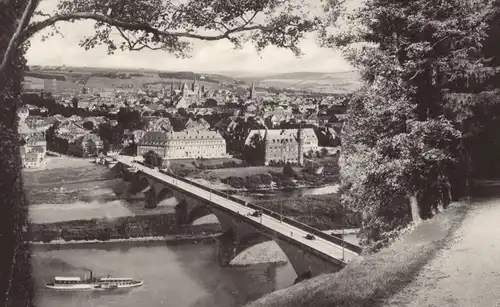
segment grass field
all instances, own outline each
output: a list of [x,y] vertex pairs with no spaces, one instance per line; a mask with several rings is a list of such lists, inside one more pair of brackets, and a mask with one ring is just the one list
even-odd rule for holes
[[[283,167],[267,166],[253,166],[249,167],[229,168],[210,170],[206,170],[199,175],[207,178],[211,177],[219,178],[217,179],[222,179],[233,176],[238,177],[243,177],[262,174],[266,174],[271,171],[276,172],[282,172]],[[293,168],[298,170],[301,168]]]
[[91,163],[82,159],[70,159],[49,157],[50,160],[49,165],[52,163],[58,167],[48,167],[44,169],[35,171],[23,171],[23,174],[25,186],[42,185],[59,184],[63,185],[65,183],[97,180],[104,179],[111,179],[109,169],[103,166]]

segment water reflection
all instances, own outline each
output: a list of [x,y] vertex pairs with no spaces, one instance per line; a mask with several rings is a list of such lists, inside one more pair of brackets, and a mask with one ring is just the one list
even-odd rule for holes
[[[195,245],[171,246],[144,246],[138,247],[128,246],[127,248],[104,246],[83,249],[46,251],[34,250],[33,263],[36,280],[36,306],[46,307],[89,306],[157,306],[164,303],[169,306],[206,307],[210,306],[231,307],[242,305],[272,291],[292,285],[296,276],[292,267],[288,264],[280,266],[269,264],[256,265],[245,267],[222,267],[217,263],[214,245],[199,244]],[[44,282],[56,276],[84,276],[86,269],[92,269],[94,273],[101,276],[109,274],[116,277],[129,277],[144,280],[144,286],[135,289],[117,292],[80,292],[64,293],[44,289]]]

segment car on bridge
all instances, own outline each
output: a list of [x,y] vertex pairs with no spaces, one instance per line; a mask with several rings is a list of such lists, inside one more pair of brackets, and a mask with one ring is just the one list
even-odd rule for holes
[[262,214],[262,212],[255,210],[257,211],[252,212],[250,215],[254,217],[260,217]]
[[310,234],[307,234],[305,237],[306,239],[311,240],[315,240],[316,239],[314,235]]

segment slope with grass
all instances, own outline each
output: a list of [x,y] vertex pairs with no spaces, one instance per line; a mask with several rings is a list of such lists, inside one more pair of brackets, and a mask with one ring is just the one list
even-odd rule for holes
[[373,307],[381,304],[387,298],[401,290],[405,285],[409,284],[422,268],[444,247],[449,243],[456,228],[461,224],[468,207],[465,202],[459,202],[451,205],[447,211],[430,220],[424,222],[405,234],[392,245],[376,254],[368,255],[362,259],[349,264],[345,269],[334,274],[326,274],[267,295],[245,306],[248,307],[276,307],[280,306],[295,307],[303,306],[326,307]]

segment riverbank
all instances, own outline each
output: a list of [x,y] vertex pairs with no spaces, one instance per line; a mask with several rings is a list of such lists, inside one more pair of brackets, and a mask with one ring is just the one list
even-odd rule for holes
[[453,238],[453,234],[463,220],[468,209],[468,204],[465,200],[453,204],[444,212],[432,219],[423,222],[406,233],[397,241],[390,246],[377,253],[366,256],[349,264],[342,270],[334,274],[325,274],[297,284],[288,288],[271,293],[245,306],[246,307],[276,307],[280,306],[295,307],[309,306],[322,307],[353,307],[370,307],[379,306],[382,301],[396,293],[412,281],[422,268]]
[[338,194],[334,194],[313,195],[296,198],[286,199],[265,199],[254,201],[254,204],[278,213],[282,212],[284,216],[294,219],[300,222],[320,230],[352,228],[359,228],[361,221],[358,215],[344,211],[340,202],[340,198]]
[[47,170],[62,169],[84,167],[88,167],[93,164],[89,159],[85,158],[81,158],[61,155],[60,157],[52,156],[47,155],[39,168],[23,168],[23,172],[29,173]]
[[197,235],[204,234],[214,234],[220,232],[220,224],[202,224],[186,226],[179,226],[176,214],[167,214],[143,215],[116,217],[111,219],[105,218],[82,220],[74,220],[61,222],[30,225],[30,241],[37,242],[44,242],[48,243],[57,240],[62,240],[67,242],[74,241],[92,241],[127,240],[133,238],[175,236]]
[[214,234],[192,235],[176,235],[140,237],[124,239],[96,240],[74,240],[70,241],[60,240],[55,240],[48,242],[28,242],[37,250],[53,250],[83,248],[87,248],[90,246],[97,246],[105,244],[108,245],[118,244],[122,246],[130,245],[135,246],[139,246],[146,245],[150,246],[154,243],[160,243],[160,245],[169,245],[192,244],[202,243],[205,244],[213,244],[214,240],[221,234],[219,232]]
[[[272,189],[295,188],[320,187],[325,185],[339,182],[338,173],[339,175],[338,156],[329,156],[314,162],[314,167],[310,165],[304,168],[295,166],[259,166],[237,167],[231,167],[207,170],[200,172],[193,172],[185,176],[195,179],[202,179],[215,188],[222,187],[226,190],[234,189],[241,191],[267,190]],[[320,172],[315,172],[320,169]]]

